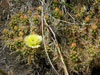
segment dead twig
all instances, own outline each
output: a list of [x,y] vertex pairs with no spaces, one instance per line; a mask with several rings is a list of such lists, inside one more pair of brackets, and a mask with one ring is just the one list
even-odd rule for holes
[[64,60],[59,47],[57,41],[56,36],[52,29],[47,23],[45,19],[44,20],[44,21],[46,25],[52,33],[54,37],[55,41],[55,46],[56,46],[61,59],[61,61],[62,61],[65,72],[65,75],[69,75],[68,72],[67,68],[64,62]]
[[41,21],[42,33],[43,41],[45,52],[50,63],[52,67],[57,74],[58,75],[59,75],[59,74],[53,65],[47,51],[45,42],[44,31],[44,12],[43,8],[44,4],[44,1],[45,0],[41,1],[42,5],[42,10],[41,17]]

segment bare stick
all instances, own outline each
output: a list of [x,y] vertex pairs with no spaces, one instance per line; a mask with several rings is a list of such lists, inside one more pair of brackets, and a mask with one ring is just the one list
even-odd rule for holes
[[45,52],[50,63],[52,67],[57,74],[58,75],[59,75],[59,74],[53,65],[48,54],[46,47],[44,35],[44,21],[43,23],[44,19],[44,13],[42,12],[44,12],[43,8],[44,2],[44,0],[42,2],[42,10],[41,17],[42,15],[41,20],[42,32],[43,41]]
[[63,63],[63,67],[65,72],[65,75],[69,75],[68,72],[67,68],[64,62],[64,60],[59,47],[57,41],[55,34],[52,29],[47,23],[45,19],[44,20],[44,21],[47,27],[49,27],[49,28],[51,31],[56,41],[55,40],[55,44],[57,48],[59,54],[62,62]]

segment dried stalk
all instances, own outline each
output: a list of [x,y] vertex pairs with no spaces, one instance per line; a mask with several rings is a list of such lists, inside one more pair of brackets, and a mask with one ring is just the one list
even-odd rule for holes
[[52,29],[47,23],[45,19],[44,20],[44,21],[46,25],[52,33],[56,41],[54,41],[56,46],[61,59],[61,61],[62,61],[65,72],[65,75],[69,75],[68,72],[67,68],[64,62],[64,60],[59,47],[57,41],[56,36]]
[[59,74],[53,65],[47,51],[45,42],[44,33],[44,12],[43,8],[44,4],[44,0],[42,2],[41,0],[42,6],[42,10],[41,17],[41,21],[42,33],[43,41],[45,52],[50,63],[52,67],[57,74],[58,75],[59,75]]

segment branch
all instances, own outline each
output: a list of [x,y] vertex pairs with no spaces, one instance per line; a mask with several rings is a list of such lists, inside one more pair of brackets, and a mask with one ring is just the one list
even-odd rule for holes
[[49,29],[49,31],[50,29],[54,37],[55,41],[54,40],[55,46],[56,46],[61,59],[61,61],[62,61],[65,72],[65,75],[69,75],[68,72],[67,68],[64,62],[64,60],[59,47],[57,41],[55,34],[52,29],[47,23],[45,19],[44,20],[44,21],[46,25]]
[[43,41],[45,52],[50,63],[52,67],[57,74],[58,75],[59,75],[59,74],[53,65],[48,54],[46,47],[44,34],[44,12],[43,8],[44,4],[44,0],[42,2],[42,11],[41,16],[41,20],[42,32]]

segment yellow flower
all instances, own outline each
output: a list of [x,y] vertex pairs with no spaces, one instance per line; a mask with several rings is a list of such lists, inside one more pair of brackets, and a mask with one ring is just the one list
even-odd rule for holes
[[25,44],[29,47],[33,48],[37,48],[40,47],[40,43],[42,42],[42,37],[36,34],[34,34],[26,36],[24,40],[25,40]]

